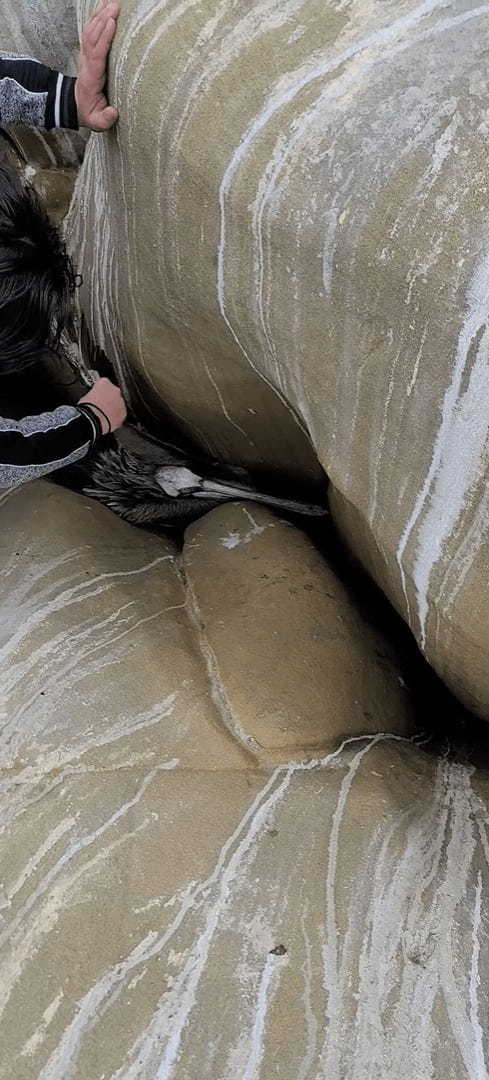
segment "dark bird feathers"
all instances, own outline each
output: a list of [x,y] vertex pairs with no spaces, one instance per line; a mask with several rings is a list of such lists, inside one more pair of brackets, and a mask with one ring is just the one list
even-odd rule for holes
[[161,445],[156,449],[152,442],[148,457],[125,448],[119,444],[100,452],[86,463],[85,470],[89,469],[83,488],[84,493],[96,499],[124,519],[136,525],[156,525],[173,528],[183,528],[216,506],[228,501],[249,500],[262,503],[290,513],[317,517],[326,514],[325,507],[262,492],[255,485],[251,476],[242,468],[205,463],[205,476],[203,462],[191,459]]

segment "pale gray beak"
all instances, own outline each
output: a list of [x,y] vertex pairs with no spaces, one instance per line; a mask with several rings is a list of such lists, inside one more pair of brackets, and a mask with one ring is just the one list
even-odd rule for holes
[[186,467],[170,465],[157,468],[154,479],[166,495],[175,498],[194,496],[201,498],[229,500],[249,500],[269,505],[279,509],[310,516],[326,516],[327,510],[323,507],[265,494],[246,486],[224,481],[207,480],[196,474]]

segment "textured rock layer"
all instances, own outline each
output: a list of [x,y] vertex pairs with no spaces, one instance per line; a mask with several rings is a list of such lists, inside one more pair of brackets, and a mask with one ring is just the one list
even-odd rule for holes
[[[112,136],[91,141],[70,222],[71,242],[88,284],[85,296],[95,334],[113,358],[134,400],[162,421],[161,398],[203,445],[228,458],[279,465],[305,480],[315,476],[306,430],[323,465],[357,520],[341,517],[346,537],[408,621],[431,662],[470,705],[489,716],[489,684],[478,659],[487,647],[487,526],[488,266],[484,240],[488,215],[485,57],[489,43],[487,7],[464,1],[368,5],[363,0],[327,7],[315,0],[255,0],[249,5],[222,0],[158,3],[130,0],[124,5],[111,67],[110,89],[122,117]],[[84,19],[91,5],[80,0],[79,15]]]
[[[395,662],[305,537],[267,512],[244,505],[221,509],[188,530],[182,556],[173,543],[131,528],[89,501],[45,483],[0,499],[0,1076],[1,1080],[385,1080],[488,1080],[487,924],[489,787],[486,772],[427,754],[408,739],[409,712]],[[86,310],[140,413],[164,429],[165,401],[201,444],[229,458],[281,467],[306,484],[318,476],[312,444],[333,478],[332,509],[347,539],[411,624],[446,679],[487,716],[489,701],[485,663],[484,489],[486,312],[483,52],[487,46],[487,8],[461,4],[324,4],[306,0],[241,4],[232,0],[126,0],[109,83],[122,115],[117,132],[91,141],[70,220],[71,243],[85,276]],[[28,19],[10,11],[7,29],[16,47],[40,54],[43,38],[66,55],[74,34],[71,9],[55,0],[38,0]]]
[[[332,704],[353,687],[349,672],[328,668],[332,638],[322,635],[315,643],[316,680],[322,680],[319,650],[324,650],[324,741],[336,736],[336,748],[314,755],[301,750],[296,681],[283,672],[288,659],[269,644],[280,717],[264,704],[265,685],[255,687],[243,657],[257,665],[268,625],[266,606],[254,586],[255,576],[271,571],[275,627],[308,630],[302,597],[314,558],[304,539],[262,510],[250,525],[247,505],[220,510],[188,532],[182,567],[174,545],[133,529],[88,500],[41,482],[2,498],[0,550],[2,568],[0,798],[0,1077],[5,1080],[156,1080],[265,1080],[275,1073],[285,1080],[444,1078],[485,1077],[489,939],[483,908],[488,886],[489,787],[484,773],[426,755],[399,734],[338,738],[338,715]],[[212,588],[219,574],[237,612],[233,624],[233,667]],[[262,768],[267,759],[252,737],[257,735],[288,752],[276,768]],[[278,572],[301,546],[302,560],[283,585]],[[312,707],[303,718],[303,739],[319,738]],[[336,584],[334,606],[351,629],[354,621]],[[223,698],[233,703],[235,726],[225,723]],[[379,674],[374,665],[362,687],[371,693]],[[261,731],[255,718],[259,698],[262,706]],[[327,603],[321,588],[313,610]],[[216,662],[203,647],[203,628]]]
[[225,721],[238,737],[243,723],[254,748],[284,754],[324,749],[346,734],[354,735],[382,731],[408,733],[411,719],[408,697],[393,652],[383,634],[374,631],[356,610],[354,600],[316,549],[300,531],[257,506],[242,504],[214,511],[187,530],[184,552],[184,567],[192,608],[200,633],[201,645],[216,685]]

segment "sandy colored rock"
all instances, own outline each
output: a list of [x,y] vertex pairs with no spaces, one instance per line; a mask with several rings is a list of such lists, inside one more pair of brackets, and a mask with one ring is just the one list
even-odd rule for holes
[[[392,597],[433,665],[470,706],[489,718],[489,686],[479,660],[488,650],[487,500],[487,306],[489,272],[483,240],[489,208],[486,52],[489,46],[489,26],[483,6],[456,0],[449,8],[405,2],[378,6],[360,0],[336,9],[312,0],[257,0],[245,6],[222,0],[148,10],[144,0],[127,0],[111,62],[109,88],[122,117],[116,134],[91,142],[70,218],[69,238],[87,284],[85,301],[95,336],[105,346],[138,409],[164,430],[163,400],[200,443],[218,456],[279,466],[298,480],[315,475],[309,445],[292,418],[297,417],[338,492],[358,512],[363,539],[356,549],[357,529],[346,538],[367,564],[376,561],[380,586]],[[482,616],[467,635],[475,596]],[[92,3],[79,0],[79,18],[86,18]]]
[[283,1080],[314,1077],[443,1080],[479,1077],[488,1051],[484,1025],[489,1001],[483,974],[489,961],[489,939],[480,904],[489,884],[484,840],[489,792],[476,793],[470,769],[430,758],[402,741],[373,738],[347,747],[310,767],[284,766],[270,773],[169,768],[165,754],[124,768],[66,773],[42,792],[24,784],[17,814],[2,836],[2,923],[0,935],[1,1080],[98,1080],[102,1075],[130,1080],[263,1080],[276,1074]]
[[173,544],[128,526],[96,503],[42,481],[2,497],[0,545],[2,618],[0,622],[0,711],[3,721],[0,743],[0,761],[8,772],[11,809],[26,783],[39,785],[40,792],[73,771],[126,768],[136,761],[172,760],[188,766],[197,760],[204,768],[243,767],[248,757],[221,726],[212,700],[207,674],[195,634],[185,611],[186,598],[176,564],[177,551]]
[[[436,635],[426,641],[425,654],[454,694],[474,712],[486,716],[485,707],[481,703],[489,699],[489,670],[485,645],[488,623],[485,591],[481,588],[479,575],[475,566],[467,574],[463,594],[457,594],[452,603],[450,619],[443,619],[445,608],[441,591],[433,594],[433,619],[437,627]],[[329,491],[329,502],[339,530],[346,542],[356,553],[373,578],[384,588],[386,584],[383,573],[384,562],[381,548],[370,542],[370,536],[364,519],[357,509],[332,486]],[[392,604],[403,614],[403,593],[397,582],[393,579],[386,591]],[[481,537],[480,557],[489,563],[489,549],[487,540]],[[460,564],[456,560],[447,575],[454,581]]]
[[71,201],[78,170],[83,157],[86,141],[85,136],[79,133],[63,132],[41,132],[32,128],[18,127],[8,127],[4,133],[0,132],[0,165],[16,169],[24,181],[28,182],[36,191],[53,220],[59,224],[64,220]]
[[[309,761],[265,769],[223,727],[172,545],[124,525],[97,506],[43,483],[1,498],[0,745],[0,1080],[307,1080],[480,1080],[488,1074],[488,783],[486,771],[431,756],[397,735],[356,738]],[[122,115],[118,132],[92,141],[71,218],[72,243],[85,275],[87,312],[137,404],[158,422],[164,399],[204,446],[225,456],[281,465],[303,479],[316,475],[307,430],[343,501],[333,495],[334,510],[350,541],[406,617],[447,679],[463,668],[462,690],[487,716],[484,539],[485,355],[486,77],[487,22],[484,8],[354,4],[330,10],[312,0],[261,0],[245,6],[222,0],[156,5],[126,0],[109,83]],[[246,610],[256,579],[241,569],[275,533],[270,527],[248,542],[217,548],[222,573],[211,596],[204,543],[201,568],[210,625],[224,651],[216,594],[221,585]],[[7,22],[54,43],[72,9],[56,0],[17,5]],[[291,616],[286,582],[273,579],[293,629],[302,632],[311,611],[298,591]],[[294,540],[307,574],[312,573],[304,539]],[[289,559],[294,547],[289,534],[274,556]],[[216,516],[197,528],[212,535]],[[91,5],[80,0],[82,22]]]
[[408,697],[393,652],[385,638],[366,623],[355,606],[355,602],[308,538],[297,528],[252,503],[230,505],[211,512],[187,530],[184,551],[184,568],[202,644],[224,721],[238,738],[261,750],[295,754],[329,746],[345,736],[383,731],[407,733],[412,719]]

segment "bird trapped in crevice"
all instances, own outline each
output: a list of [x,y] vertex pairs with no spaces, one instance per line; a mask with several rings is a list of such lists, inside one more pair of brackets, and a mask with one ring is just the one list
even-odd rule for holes
[[[315,486],[313,499],[289,497],[288,484],[284,492],[284,481],[252,473],[243,467],[220,463],[202,456],[190,446],[161,441],[147,430],[129,409],[129,422],[113,436],[106,437],[104,449],[98,449],[82,461],[57,475],[57,481],[96,499],[124,519],[133,524],[152,527],[182,529],[210,510],[229,501],[246,500],[264,504],[283,513],[316,519],[327,515],[326,502],[327,479],[324,475],[324,488]],[[94,344],[82,315],[79,328],[80,344],[72,361],[84,383],[91,386],[101,373],[117,382],[117,375],[103,350]],[[169,420],[173,438],[181,439]]]
[[[260,490],[251,474],[243,468],[203,461],[148,437],[147,443],[150,453],[136,452],[117,443],[91,457],[84,465],[83,493],[98,500],[125,520],[137,525],[157,525],[165,527],[182,528],[217,506],[229,501],[246,500],[261,503],[282,512],[309,517],[319,517],[327,514],[325,506]],[[138,446],[144,448],[145,440],[138,431]]]

